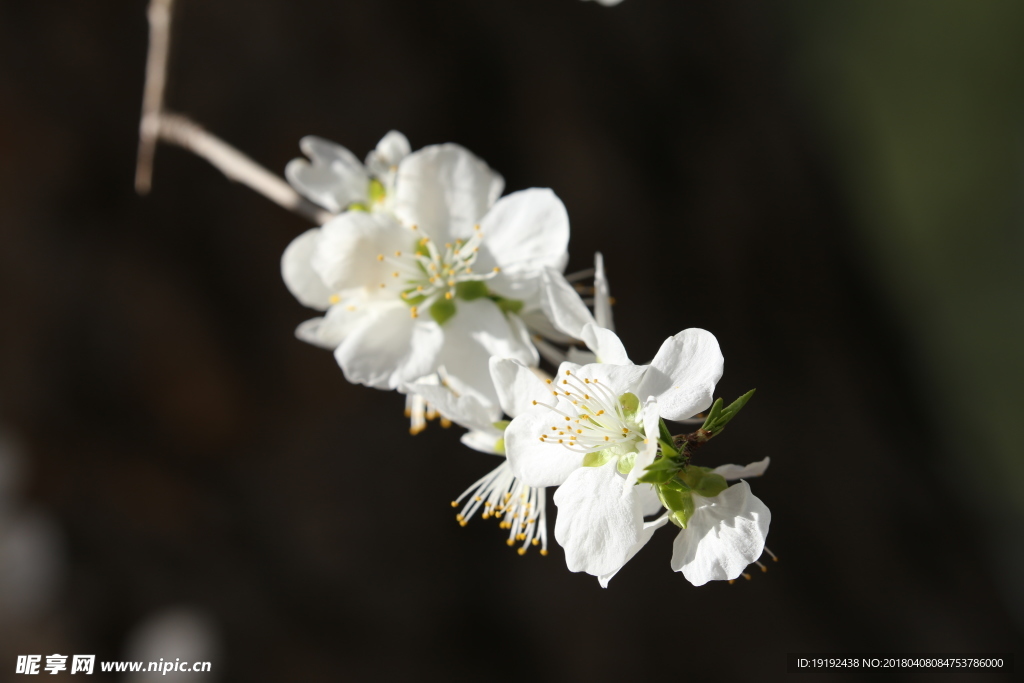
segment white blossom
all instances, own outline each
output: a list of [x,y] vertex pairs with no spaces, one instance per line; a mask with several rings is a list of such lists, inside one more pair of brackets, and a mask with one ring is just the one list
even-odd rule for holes
[[350,210],[294,239],[282,258],[282,274],[290,290],[303,304],[326,313],[302,324],[296,332],[301,339],[331,349],[349,381],[391,390],[436,372],[441,366],[484,400],[497,402],[487,368],[491,356],[514,358],[532,366],[540,360],[519,311],[539,304],[540,279],[545,269],[563,270],[567,259],[568,217],[560,200],[548,189],[528,189],[498,199],[504,182],[485,163],[457,144],[429,146],[405,157],[397,164],[393,184],[382,203],[389,209],[376,211]]
[[[722,373],[723,361],[716,338],[704,330],[688,329],[667,340],[649,365],[632,365],[616,334],[587,322],[580,334],[607,362],[582,365],[564,362],[542,395],[526,384],[506,386],[523,409],[505,431],[505,445],[513,473],[530,486],[559,486],[553,499],[558,507],[554,538],[565,548],[568,569],[600,576],[616,572],[632,555],[645,536],[643,517],[660,509],[653,487],[648,484],[635,485],[637,478],[656,456],[659,419],[685,419],[711,406],[714,387]],[[514,368],[516,361],[498,360],[495,365]]]

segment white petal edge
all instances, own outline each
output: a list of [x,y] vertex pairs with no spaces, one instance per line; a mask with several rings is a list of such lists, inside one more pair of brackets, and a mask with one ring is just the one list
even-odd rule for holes
[[638,395],[653,395],[658,398],[662,416],[671,420],[683,420],[709,408],[713,401],[714,390],[724,371],[724,360],[716,338],[708,331],[690,327],[665,341],[651,363],[651,371],[647,373]]
[[622,480],[617,471],[616,459],[598,467],[581,467],[571,474],[554,494],[554,501],[558,509],[554,534],[557,541],[564,549],[568,568],[575,573],[581,571],[597,576],[615,572],[629,559],[631,550],[640,540],[644,524],[637,498],[622,493]]
[[[651,538],[656,530],[660,528],[666,524],[668,520],[668,515],[666,514],[657,519],[644,523],[639,539],[631,548],[622,566],[624,566]],[[599,583],[602,588],[607,588],[610,581],[621,569],[621,565],[619,568],[609,573],[598,576]]]
[[736,480],[759,476],[763,475],[770,463],[770,457],[766,457],[762,460],[743,466],[732,464],[722,465],[713,469],[713,473],[718,474],[729,480]]
[[763,551],[772,515],[766,505],[750,492],[749,485],[742,480],[711,499],[693,494],[696,509],[686,529],[681,529],[674,542],[671,563],[673,570],[679,571],[696,587],[713,580],[731,580],[737,578],[749,564],[758,559]]
[[293,239],[282,255],[281,266],[282,277],[289,291],[305,306],[319,310],[326,310],[330,304],[330,298],[334,293],[312,267],[312,259],[319,243],[321,232],[321,228],[312,228]]

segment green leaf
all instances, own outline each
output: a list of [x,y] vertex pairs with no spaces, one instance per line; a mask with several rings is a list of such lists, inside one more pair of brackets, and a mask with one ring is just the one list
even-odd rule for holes
[[714,401],[713,405],[704,422],[701,428],[712,432],[712,426],[722,412],[723,400],[719,398]]
[[[708,426],[711,416],[709,413],[709,419],[705,421],[705,427],[707,430],[717,434],[732,420],[745,405],[757,390],[755,389],[749,391],[737,399],[727,407],[721,410],[719,415],[716,415],[714,421]],[[717,399],[716,405],[722,400]]]
[[587,453],[583,459],[583,467],[599,467],[605,464],[613,457],[613,453],[608,449],[600,451]]
[[669,457],[673,457],[678,455],[679,453],[672,444],[672,441],[665,441],[660,438],[658,442],[661,449],[663,456]]
[[430,306],[429,311],[430,315],[439,325],[443,325],[448,320],[455,315],[457,309],[455,303],[451,300],[440,298]]
[[470,301],[488,296],[489,291],[485,283],[481,281],[467,281],[456,284],[456,297]]
[[669,444],[673,444],[673,438],[669,429],[667,425],[663,419],[659,419],[659,438],[660,442]]

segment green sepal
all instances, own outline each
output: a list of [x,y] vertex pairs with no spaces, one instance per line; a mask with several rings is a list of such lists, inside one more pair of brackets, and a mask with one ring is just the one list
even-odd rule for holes
[[620,474],[626,475],[633,469],[637,454],[636,452],[632,452],[620,457],[617,463],[617,469]]
[[368,193],[371,200],[374,203],[382,201],[387,194],[384,185],[378,180],[374,178],[370,180]]
[[582,465],[585,467],[599,467],[604,465],[613,457],[613,453],[609,449],[588,453],[584,456]]
[[359,202],[353,202],[345,207],[345,210],[348,211],[369,212],[369,207],[365,203]]
[[493,423],[493,426],[500,431],[504,431],[510,424],[511,420],[500,420]]
[[454,302],[445,298],[440,298],[429,307],[429,312],[431,316],[439,325],[443,325],[448,320],[455,315],[457,309]]
[[638,478],[638,482],[656,484],[662,484],[672,479],[682,466],[675,460],[669,457],[661,457],[645,468],[645,473]]
[[629,421],[636,422],[636,414],[640,408],[640,400],[634,393],[626,392],[618,397],[618,401],[623,411],[624,417]]
[[515,299],[509,299],[495,295],[489,297],[494,301],[502,312],[506,314],[512,313],[516,314],[520,312],[524,305],[523,301]]
[[658,443],[661,449],[662,456],[670,457],[674,457],[679,455],[679,453],[672,444],[671,440],[667,441],[660,439],[659,438]]
[[489,291],[485,283],[481,281],[467,281],[456,284],[456,297],[470,301],[488,296]]
[[695,493],[704,497],[715,497],[729,486],[724,477],[715,473],[708,468],[693,466],[687,466],[677,476],[688,485]]
[[675,525],[685,528],[695,509],[690,491],[679,491],[662,487],[657,487],[657,492],[660,500],[665,508],[669,510],[670,514],[669,518]]
[[664,419],[659,418],[659,438],[660,442],[671,444],[673,441],[673,437]]
[[503,437],[498,439],[495,443],[494,448],[495,453],[500,455],[504,455],[506,453],[505,448],[505,441]]
[[689,485],[678,477],[673,477],[659,486],[671,490],[683,492],[692,490]]

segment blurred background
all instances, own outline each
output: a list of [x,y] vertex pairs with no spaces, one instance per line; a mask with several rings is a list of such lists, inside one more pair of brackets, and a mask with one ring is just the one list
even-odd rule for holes
[[[347,384],[330,354],[294,339],[294,326],[311,316],[279,280],[280,253],[308,225],[178,148],[159,147],[152,195],[136,197],[133,179],[147,34],[144,0],[43,1],[0,3],[0,680],[12,679],[17,654],[96,654],[98,660],[191,656],[213,661],[204,681],[607,680],[670,675],[769,680],[786,677],[786,652],[1019,652],[1024,621],[1024,458],[1024,398],[1024,4],[991,1],[628,0],[613,9],[574,0],[178,0],[167,103],[279,173],[308,133],[334,139],[362,157],[388,129],[402,130],[414,146],[459,141],[505,176],[507,190],[551,186],[566,203],[572,223],[570,271],[588,267],[596,249],[606,256],[620,335],[636,361],[649,359],[665,337],[692,325],[714,331],[728,361],[719,392],[728,399],[756,386],[758,395],[724,437],[700,453],[705,465],[773,458],[771,469],[751,486],[774,513],[769,544],[782,560],[749,581],[694,588],[668,567],[673,533],[658,536],[603,591],[592,577],[568,573],[557,544],[548,557],[515,555],[494,522],[455,523],[449,501],[498,462],[459,445],[455,428],[408,436],[400,396]],[[374,462],[406,457],[409,475],[397,481],[376,474]]]

